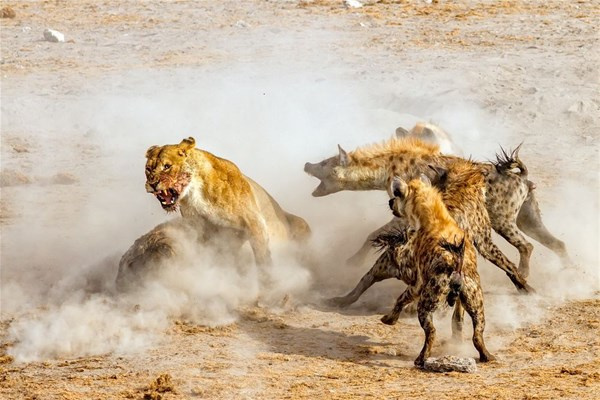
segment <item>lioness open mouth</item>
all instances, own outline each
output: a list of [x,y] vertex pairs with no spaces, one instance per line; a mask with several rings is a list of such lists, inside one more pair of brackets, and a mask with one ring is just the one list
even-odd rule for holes
[[179,197],[179,193],[173,188],[169,188],[169,189],[154,193],[157,199],[158,199],[161,205],[165,210],[170,211],[175,211],[177,207],[177,202]]

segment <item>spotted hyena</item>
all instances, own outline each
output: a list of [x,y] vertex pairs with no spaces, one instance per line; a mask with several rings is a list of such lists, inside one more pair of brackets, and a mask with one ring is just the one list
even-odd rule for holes
[[[486,181],[489,171],[483,167],[468,160],[457,159],[446,168],[429,166],[434,173],[432,181],[435,187],[440,191],[443,202],[449,212],[460,228],[469,231],[471,240],[477,249],[486,259],[490,260],[503,269],[517,288],[522,291],[529,292],[534,291],[519,274],[514,264],[508,260],[492,241],[491,234],[491,223],[485,204]],[[346,306],[352,304],[373,284],[382,280],[395,277],[399,279],[395,270],[382,264],[381,256],[371,269],[350,293],[342,297],[338,297],[328,300],[331,305]],[[388,229],[395,231],[409,227],[405,216],[394,210],[396,225]],[[378,238],[382,237],[380,232]],[[377,237],[374,241],[378,241]]]
[[[394,165],[397,172],[406,177],[418,176],[424,174],[431,176],[432,172],[429,165],[446,168],[460,157],[441,154],[437,145],[425,142],[413,137],[399,138],[395,137],[383,143],[361,147],[349,153],[339,147],[339,154],[315,164],[306,163],[303,170],[321,181],[312,196],[319,197],[345,190],[386,190],[386,182]],[[473,162],[488,172],[485,180],[486,192],[486,200],[485,204],[493,229],[519,250],[520,258],[518,271],[523,278],[529,275],[529,260],[533,246],[528,242],[523,233],[538,241],[556,253],[565,266],[571,264],[566,248],[563,242],[553,236],[543,224],[533,184],[528,178],[527,168],[519,158],[517,149],[509,153],[502,151],[497,157],[496,162]],[[399,222],[394,220],[371,234],[363,246],[350,260],[356,262],[363,262],[370,249],[369,242],[384,230],[396,226]]]
[[443,154],[461,155],[462,151],[454,142],[448,133],[438,126],[427,122],[418,122],[414,127],[409,130],[399,127],[396,129],[395,133],[398,138],[411,137],[419,138],[427,142],[437,144]]
[[395,252],[393,260],[408,286],[398,298],[392,311],[380,319],[384,324],[395,325],[403,308],[414,300],[418,300],[417,310],[419,322],[425,333],[425,343],[414,364],[421,367],[430,353],[436,330],[433,324],[433,312],[444,303],[455,307],[453,319],[453,335],[461,335],[463,306],[471,318],[473,325],[473,342],[480,355],[480,361],[485,362],[495,359],[485,347],[483,336],[485,321],[482,290],[480,284],[475,250],[468,232],[461,229],[450,214],[443,201],[439,191],[424,180],[414,179],[407,184],[401,178],[394,178],[391,188],[394,198],[390,204],[396,214],[405,216],[409,226],[414,232],[405,243],[394,247]]

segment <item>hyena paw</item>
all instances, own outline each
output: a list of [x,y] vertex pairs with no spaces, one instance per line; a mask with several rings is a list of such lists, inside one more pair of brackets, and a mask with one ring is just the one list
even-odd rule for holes
[[381,322],[388,325],[392,325],[396,324],[397,321],[399,316],[397,313],[393,313],[385,315],[381,318]]
[[414,361],[414,365],[419,368],[423,368],[424,366],[424,357],[420,356]]
[[486,362],[495,361],[496,359],[496,357],[488,353],[489,354],[484,354],[480,355],[480,362]]

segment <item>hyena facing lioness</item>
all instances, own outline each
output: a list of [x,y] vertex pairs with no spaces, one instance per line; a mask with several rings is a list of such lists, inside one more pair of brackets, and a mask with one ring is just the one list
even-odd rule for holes
[[[423,174],[432,177],[431,165],[446,168],[459,157],[440,154],[438,146],[410,137],[406,138],[392,138],[384,143],[361,147],[352,152],[348,153],[340,147],[339,154],[315,164],[305,163],[304,171],[322,181],[312,194],[316,197],[324,196],[344,190],[386,190],[386,183],[395,166],[395,172],[409,178]],[[570,260],[563,242],[553,236],[544,226],[532,184],[527,178],[527,168],[518,158],[518,151],[511,154],[502,154],[496,163],[473,162],[488,173],[485,179],[486,198],[485,205],[493,229],[520,251],[519,273],[523,278],[529,275],[529,260],[533,247],[524,237],[523,232],[535,239],[556,253],[565,265],[570,265]],[[362,259],[369,248],[368,241],[384,230],[398,223],[393,220],[389,225],[373,233],[354,258]],[[481,254],[493,262],[497,262]]]
[[[440,193],[443,202],[449,213],[461,229],[469,231],[472,242],[484,257],[494,261],[499,267],[503,268],[518,289],[527,292],[534,291],[516,271],[516,267],[500,251],[492,241],[490,220],[485,205],[485,182],[487,171],[479,167],[469,160],[457,159],[447,169],[429,166],[434,175],[431,180]],[[377,260],[373,266],[362,278],[353,290],[345,296],[328,300],[332,305],[345,306],[352,304],[371,286],[375,283],[390,278],[396,278],[403,281],[393,263],[389,263],[382,254]],[[394,231],[405,229],[410,225],[405,214],[400,214],[398,210],[394,210],[395,218],[395,226],[387,230]],[[373,241],[380,242],[381,232]],[[393,197],[391,191],[389,196]]]

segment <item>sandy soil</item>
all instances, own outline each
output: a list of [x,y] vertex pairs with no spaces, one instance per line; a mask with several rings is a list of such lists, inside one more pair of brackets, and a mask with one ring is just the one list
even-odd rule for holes
[[[598,254],[599,142],[600,130],[598,1],[437,1],[367,1],[361,9],[349,9],[339,0],[292,1],[35,1],[3,2],[16,16],[1,19],[2,129],[0,185],[1,262],[0,397],[14,399],[147,398],[396,398],[595,399],[600,391],[600,288]],[[315,200],[309,195],[316,182],[301,173],[303,163],[330,155],[339,141],[350,147],[389,136],[397,125],[409,123],[408,114],[436,121],[451,132],[466,154],[491,158],[500,144],[510,148],[525,140],[521,154],[530,169],[550,229],[566,241],[578,267],[565,272],[549,252],[536,243],[530,281],[539,291],[536,296],[517,296],[505,278],[486,262],[481,264],[488,323],[485,340],[499,361],[481,365],[477,374],[425,373],[411,366],[423,342],[416,317],[407,315],[393,329],[378,322],[399,292],[398,282],[381,283],[347,311],[323,307],[320,299],[346,291],[370,266],[345,267],[343,263],[369,231],[389,219],[382,194],[346,193]],[[259,304],[244,282],[229,283],[227,301],[198,318],[196,306],[212,298],[192,296],[178,309],[160,306],[174,303],[172,292],[155,292],[156,303],[118,304],[112,297],[117,259],[137,237],[167,218],[143,190],[143,154],[148,145],[177,141],[190,134],[204,137],[200,144],[232,160],[279,199],[285,208],[309,219],[317,238],[309,250],[318,261],[289,271],[308,271],[289,279],[303,281],[274,292],[274,300]],[[475,355],[469,340],[458,346],[449,342],[448,315],[441,315],[435,354]],[[145,333],[149,329],[159,336],[139,347],[135,338],[123,339],[123,332]],[[51,43],[41,40],[45,27],[64,32],[66,43]],[[281,305],[279,294],[293,291],[291,300]],[[150,322],[154,306],[158,321],[166,313],[165,324]],[[127,330],[134,319],[141,329]]]

